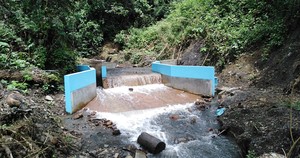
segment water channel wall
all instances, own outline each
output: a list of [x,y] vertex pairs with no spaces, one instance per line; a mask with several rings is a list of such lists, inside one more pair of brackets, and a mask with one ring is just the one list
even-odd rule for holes
[[95,98],[97,94],[96,89],[96,72],[95,68],[91,68],[87,65],[80,65],[76,67],[78,72],[70,74],[64,76],[65,97],[66,112],[70,114],[71,114],[82,108],[89,102],[94,98]]
[[152,71],[155,72],[162,74],[162,82],[167,86],[168,86],[190,92],[195,94],[208,95],[214,96],[215,90],[216,85],[217,87],[218,82],[217,78],[215,76],[215,71],[214,67],[210,66],[191,66],[181,65],[169,64],[169,62],[163,62],[157,61],[152,63]]

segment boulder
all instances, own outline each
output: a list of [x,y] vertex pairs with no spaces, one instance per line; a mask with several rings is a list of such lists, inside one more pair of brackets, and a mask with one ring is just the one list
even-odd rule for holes
[[54,100],[51,96],[47,95],[45,98],[46,101],[53,101]]
[[8,95],[6,99],[6,103],[11,107],[20,107],[20,106],[24,101],[24,96],[18,92],[16,91],[14,91]]

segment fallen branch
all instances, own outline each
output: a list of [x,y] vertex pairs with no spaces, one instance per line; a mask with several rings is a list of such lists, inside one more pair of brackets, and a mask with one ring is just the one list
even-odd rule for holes
[[4,145],[1,146],[5,149],[6,154],[8,158],[13,158],[13,156],[11,151],[8,146]]
[[224,129],[220,132],[217,134],[219,136],[227,130],[229,128],[226,128]]
[[[11,80],[24,81],[24,76],[21,71],[16,71],[4,70],[0,70],[0,79]],[[32,81],[36,83],[44,83],[46,81],[42,73],[36,72],[38,73],[34,73],[30,74],[32,75]]]

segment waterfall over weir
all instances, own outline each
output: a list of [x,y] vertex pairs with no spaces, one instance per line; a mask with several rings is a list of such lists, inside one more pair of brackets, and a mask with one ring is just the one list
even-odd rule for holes
[[135,86],[151,84],[157,84],[162,83],[161,75],[159,74],[154,73],[152,74],[132,75],[128,75],[116,76],[108,78],[107,79],[108,88],[111,88],[125,86]]
[[147,157],[152,158],[240,158],[239,149],[235,143],[223,136],[217,136],[217,130],[219,127],[215,114],[216,107],[212,105],[207,107],[205,111],[198,110],[195,106],[194,103],[200,96],[174,89],[161,84],[160,74],[150,73],[128,73],[133,71],[126,70],[127,73],[122,72],[117,73],[108,77],[106,81],[108,86],[106,89],[97,88],[97,97],[89,103],[86,107],[89,111],[97,111],[96,118],[105,118],[113,121],[121,132],[120,138],[124,144],[133,144],[140,148],[136,142],[138,137],[142,132],[146,132],[160,139],[166,143],[166,149],[157,155],[148,154]]

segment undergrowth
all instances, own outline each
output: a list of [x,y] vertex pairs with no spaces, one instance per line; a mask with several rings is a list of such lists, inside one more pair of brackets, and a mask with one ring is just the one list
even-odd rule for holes
[[[214,65],[220,67],[232,60],[242,52],[252,47],[262,46],[264,51],[261,57],[267,60],[269,52],[274,48],[280,46],[283,42],[287,31],[296,19],[299,19],[299,12],[300,2],[292,0],[285,1],[281,0],[273,1],[259,1],[243,0],[238,2],[233,0],[227,0],[223,1],[215,0],[184,0],[175,4],[169,15],[164,19],[148,27],[140,28],[131,28],[116,35],[115,41],[124,45],[125,51],[129,53],[133,50],[139,49],[140,54],[148,52],[157,59],[167,59],[181,52],[191,40],[202,40],[204,45],[198,52],[208,55],[206,64]],[[133,53],[131,57],[135,57]]]

